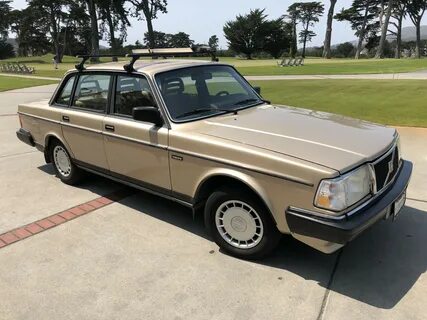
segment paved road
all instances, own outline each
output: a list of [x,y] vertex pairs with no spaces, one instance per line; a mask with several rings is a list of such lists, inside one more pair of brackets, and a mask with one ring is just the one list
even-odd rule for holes
[[[425,148],[427,129],[400,128],[405,156],[415,162],[415,173],[407,195],[411,198],[396,222],[382,222],[348,245],[341,254],[323,255],[285,236],[275,255],[261,262],[246,262],[223,255],[206,235],[200,219],[193,221],[188,210],[175,204],[141,192],[58,226],[0,249],[0,319],[7,319],[292,319],[425,319],[425,307],[427,303],[427,251],[424,246],[427,241],[427,152]],[[41,154],[16,140],[14,132],[19,122],[15,115],[17,103],[51,96],[54,85],[0,93],[0,233],[56,213],[121,188],[118,184],[93,176],[78,187],[69,187],[59,182],[49,165],[45,165]]]

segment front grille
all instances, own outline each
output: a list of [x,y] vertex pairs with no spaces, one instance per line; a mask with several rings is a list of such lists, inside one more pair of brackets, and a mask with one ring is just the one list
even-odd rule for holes
[[399,166],[399,153],[396,146],[388,155],[373,164],[374,172],[375,170],[376,186],[376,191],[379,192],[392,181],[398,170]]

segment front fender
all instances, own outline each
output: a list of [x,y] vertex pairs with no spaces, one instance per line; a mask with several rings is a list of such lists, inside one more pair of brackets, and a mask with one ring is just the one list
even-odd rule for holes
[[214,168],[206,172],[199,180],[197,184],[197,187],[193,194],[194,199],[197,199],[199,193],[202,187],[205,183],[211,179],[221,177],[225,177],[234,179],[245,185],[258,195],[263,201],[266,206],[271,213],[273,212],[272,204],[265,189],[259,184],[255,178],[248,174],[240,171],[228,168]]

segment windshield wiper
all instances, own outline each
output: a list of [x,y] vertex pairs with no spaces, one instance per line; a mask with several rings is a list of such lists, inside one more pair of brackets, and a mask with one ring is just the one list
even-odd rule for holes
[[226,113],[230,113],[232,112],[236,114],[237,112],[234,110],[227,109],[209,108],[198,108],[193,110],[192,110],[176,116],[177,119],[200,113],[211,111],[217,111]]
[[257,98],[247,98],[249,99],[245,99],[237,102],[233,104],[233,106],[237,106],[242,105],[253,102],[264,102],[264,101]]

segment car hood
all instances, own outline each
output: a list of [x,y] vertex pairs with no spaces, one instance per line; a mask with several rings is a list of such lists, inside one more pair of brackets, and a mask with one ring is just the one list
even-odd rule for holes
[[264,105],[243,110],[236,115],[227,115],[210,118],[203,121],[196,131],[202,134],[231,141],[309,161],[342,172],[346,171],[364,162],[371,160],[385,152],[392,144],[396,135],[395,129],[363,121],[334,114],[284,106]]

